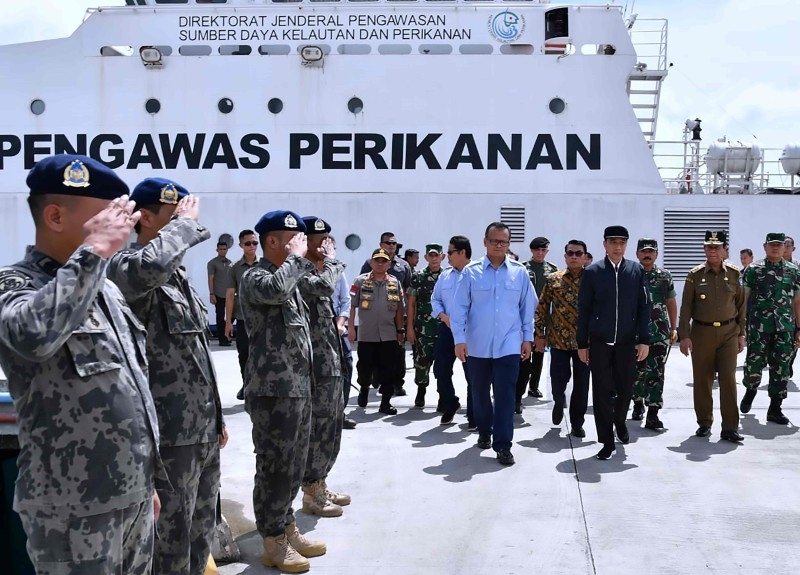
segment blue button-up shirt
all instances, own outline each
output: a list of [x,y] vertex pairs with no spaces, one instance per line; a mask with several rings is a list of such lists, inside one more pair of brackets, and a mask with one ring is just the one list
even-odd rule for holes
[[533,341],[533,317],[538,301],[525,266],[508,258],[497,268],[493,267],[486,256],[466,266],[454,295],[453,309],[450,318],[455,344],[467,343],[469,355],[482,358],[496,358],[520,354],[522,341]]
[[454,296],[456,288],[463,277],[463,268],[461,272],[454,267],[450,267],[443,270],[435,284],[431,299],[432,311],[432,317],[437,318],[443,312],[448,316],[452,314]]
[[349,318],[351,302],[348,283],[344,273],[339,276],[333,295],[333,305],[336,317],[342,317]]

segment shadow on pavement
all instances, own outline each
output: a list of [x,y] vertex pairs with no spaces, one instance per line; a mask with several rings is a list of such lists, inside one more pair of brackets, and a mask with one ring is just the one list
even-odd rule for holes
[[386,416],[376,411],[368,413],[366,412],[366,408],[356,408],[347,413],[347,417],[353,419],[357,424],[368,423],[373,422]]
[[237,414],[245,412],[245,408],[244,401],[235,405],[228,407],[224,407],[222,410],[223,415],[228,416],[237,415]]
[[788,436],[798,433],[798,427],[791,423],[788,425],[780,425],[766,421],[766,414],[762,423],[752,414],[742,416],[741,425],[743,434],[762,440],[770,440],[782,436]]
[[476,475],[501,471],[505,467],[496,462],[494,451],[488,450],[492,457],[481,456],[482,451],[475,446],[466,449],[453,458],[446,459],[439,465],[424,468],[423,472],[433,475],[439,475],[444,476],[444,480],[450,482],[462,482],[471,480]]
[[709,460],[711,456],[729,453],[738,448],[739,444],[723,440],[713,436],[709,437],[697,437],[693,435],[686,439],[678,446],[669,446],[668,449],[673,452],[686,454],[686,460],[696,462],[703,462]]
[[386,421],[396,426],[405,426],[415,422],[428,420],[441,417],[442,416],[435,411],[425,411],[422,409],[413,407],[407,409],[404,411],[398,411],[397,415],[391,416],[387,416]]
[[551,428],[542,437],[531,440],[523,440],[518,442],[518,445],[527,448],[533,448],[543,453],[548,453],[553,454],[566,449],[570,449],[571,445],[568,437],[561,435],[562,428]]
[[624,472],[638,467],[637,465],[625,463],[627,456],[623,445],[617,443],[615,454],[608,460],[599,460],[593,455],[583,459],[568,459],[559,463],[556,468],[559,472],[569,474],[575,475],[578,482],[585,483],[597,483],[601,481],[603,474]]
[[456,444],[465,442],[472,433],[460,429],[456,426],[452,425],[437,425],[437,426],[424,431],[418,435],[414,436],[407,436],[407,438],[413,442],[412,447],[418,448],[431,447],[442,445]]

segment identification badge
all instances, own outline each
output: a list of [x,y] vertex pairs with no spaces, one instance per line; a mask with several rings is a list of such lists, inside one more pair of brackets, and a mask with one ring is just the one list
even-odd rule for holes
[[364,309],[369,309],[370,307],[370,301],[362,301],[361,304],[361,308]]

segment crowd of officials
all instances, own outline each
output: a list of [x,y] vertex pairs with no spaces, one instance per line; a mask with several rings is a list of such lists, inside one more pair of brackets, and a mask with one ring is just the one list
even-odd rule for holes
[[[539,385],[545,351],[549,350],[553,424],[560,424],[568,407],[570,434],[583,438],[590,383],[600,459],[613,457],[616,440],[628,444],[628,410],[650,430],[661,430],[665,363],[673,343],[692,358],[697,437],[709,436],[713,421],[712,382],[720,381],[721,438],[739,443],[739,413],[751,410],[765,365],[769,366],[769,422],[790,423],[781,410],[798,341],[796,323],[800,313],[800,268],[791,258],[795,243],[782,233],[768,233],[764,242],[765,259],[753,262],[751,250],[742,250],[743,271],[728,262],[726,231],[707,231],[704,242],[706,261],[688,272],[679,315],[671,273],[657,265],[658,243],[649,237],[637,240],[636,260],[624,258],[630,236],[624,226],[607,226],[602,240],[606,256],[590,264],[584,240],[567,241],[562,271],[546,260],[550,242],[542,236],[530,242],[531,260],[522,264],[509,255],[510,229],[501,221],[487,225],[483,240],[485,255],[474,258],[470,239],[454,235],[446,246],[427,243],[423,256],[428,266],[418,272],[397,254],[397,238],[387,231],[353,282],[347,282],[327,221],[281,209],[267,213],[238,237],[244,256],[233,264],[222,241],[208,267],[208,288],[221,346],[235,337],[244,385],[239,394],[251,419],[256,468],[253,498],[257,528],[263,539],[263,563],[291,573],[309,570],[309,558],[326,553],[325,543],[308,539],[297,529],[292,502],[302,487],[304,512],[327,517],[340,516],[351,497],[328,488],[326,480],[339,451],[352,370],[351,345],[358,342],[358,406],[367,407],[371,387],[379,388],[381,414],[397,414],[390,398],[404,394],[405,344],[412,343],[417,407],[424,407],[433,370],[442,425],[451,424],[462,405],[453,385],[453,366],[460,359],[467,379],[466,417],[481,449],[493,449],[501,465],[512,465],[513,415],[522,411],[522,396],[542,397]],[[19,418],[19,472],[14,503],[28,538],[28,553],[38,573],[204,573],[218,505],[221,451],[228,441],[209,344],[206,305],[188,279],[181,262],[187,250],[211,237],[200,221],[199,200],[174,180],[147,177],[132,190],[110,169],[86,156],[61,154],[39,161],[26,179],[37,237],[21,261],[0,269],[0,357]],[[737,406],[736,357],[747,345],[743,399]],[[137,242],[124,245],[134,230]]]

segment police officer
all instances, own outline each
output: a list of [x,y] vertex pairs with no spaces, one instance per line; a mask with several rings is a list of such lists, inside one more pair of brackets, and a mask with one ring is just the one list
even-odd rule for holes
[[374,376],[380,383],[380,392],[382,396],[379,412],[393,416],[398,412],[390,403],[393,392],[400,383],[400,357],[397,352],[397,346],[405,346],[404,310],[404,296],[402,284],[393,276],[387,273],[392,256],[381,247],[373,252],[371,261],[372,271],[357,277],[350,290],[351,308],[348,326],[348,338],[351,343],[356,342],[355,313],[359,312],[357,378],[360,388],[357,405],[367,407],[369,386]]
[[636,255],[645,272],[652,305],[650,328],[650,346],[647,358],[644,362],[637,362],[637,376],[633,391],[634,407],[631,419],[641,421],[644,417],[644,406],[648,407],[645,425],[647,429],[655,430],[663,428],[663,424],[658,417],[659,410],[663,405],[664,370],[670,347],[677,339],[677,311],[676,294],[672,277],[669,271],[654,264],[658,256],[658,245],[656,239],[642,238],[638,240]]
[[415,382],[418,387],[415,403],[415,407],[424,407],[426,390],[430,381],[430,371],[434,358],[434,347],[436,342],[438,329],[438,320],[432,317],[431,297],[436,283],[441,273],[441,265],[443,253],[442,244],[427,244],[425,248],[425,259],[428,264],[426,268],[414,274],[408,298],[407,327],[407,337],[409,342],[414,345],[415,373]]
[[48,573],[149,574],[152,560],[154,513],[159,501],[153,489],[154,473],[162,474],[158,457],[158,424],[151,394],[147,386],[144,327],[128,307],[117,287],[104,279],[108,259],[124,244],[139,217],[127,196],[128,188],[113,171],[87,156],[60,154],[40,160],[26,179],[30,192],[28,200],[36,229],[36,241],[21,261],[0,270],[0,364],[5,372],[18,416],[20,450],[14,505],[26,533],[28,553],[37,573]]
[[329,236],[331,228],[327,222],[315,216],[303,217],[306,232],[308,249],[306,257],[316,265],[314,269],[300,280],[299,289],[308,308],[313,356],[313,377],[311,435],[303,485],[303,512],[326,517],[340,516],[343,512],[342,505],[350,504],[350,497],[328,490],[326,478],[339,452],[343,419],[342,367],[341,341],[334,310],[332,297],[345,265],[336,259],[336,250]]
[[162,502],[152,573],[196,575],[204,573],[210,550],[210,542],[216,520],[216,505],[220,479],[220,448],[227,442],[215,372],[206,335],[207,311],[198,293],[190,284],[182,264],[184,256],[190,248],[210,238],[210,231],[199,222],[199,200],[178,183],[164,178],[147,178],[136,186],[130,196],[142,216],[136,225],[137,243],[111,257],[107,276],[117,284],[137,317],[146,326],[149,385],[155,402],[160,431],[160,453],[170,482],[155,484]]
[[765,242],[766,259],[753,263],[748,267],[743,282],[746,298],[752,305],[748,316],[747,347],[743,384],[747,388],[740,407],[742,413],[749,413],[761,381],[762,373],[765,363],[769,366],[769,380],[768,393],[771,400],[766,420],[786,426],[790,422],[781,409],[782,402],[787,396],[790,360],[796,345],[794,334],[794,317],[800,317],[800,269],[793,263],[783,259],[782,254],[784,247],[785,233],[768,233]]
[[696,432],[697,437],[710,436],[713,419],[712,387],[715,371],[718,375],[722,421],[721,438],[733,442],[743,441],[743,437],[738,432],[739,418],[735,377],[736,357],[744,348],[746,308],[743,287],[739,284],[739,269],[723,261],[723,247],[727,240],[726,231],[706,231],[704,249],[707,258],[706,262],[689,271],[683,291],[680,314],[679,333],[681,338],[680,349],[684,355],[692,355],[694,387],[694,406],[699,427]]
[[301,572],[311,568],[307,558],[322,555],[327,551],[324,543],[309,540],[297,530],[292,503],[300,488],[306,465],[311,426],[312,347],[307,312],[298,288],[299,281],[312,272],[315,266],[304,257],[307,251],[306,228],[299,215],[290,211],[280,210],[266,213],[255,226],[264,254],[258,265],[246,271],[242,277],[239,292],[250,345],[249,358],[246,368],[245,407],[251,418],[253,441],[256,454],[256,471],[253,498],[257,529],[263,538],[264,547],[263,564],[290,572]]

